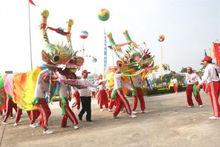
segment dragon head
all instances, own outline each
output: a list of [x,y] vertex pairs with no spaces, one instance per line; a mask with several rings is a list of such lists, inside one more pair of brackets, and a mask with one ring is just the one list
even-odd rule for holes
[[[117,66],[121,73],[125,76],[134,76],[140,74],[142,75],[142,78],[146,78],[146,77],[149,73],[155,69],[154,62],[153,58],[154,58],[151,54],[148,49],[144,49],[142,48],[133,41],[132,41],[130,36],[129,35],[127,30],[123,33],[125,37],[127,42],[122,44],[116,44],[113,39],[111,32],[109,36],[110,37],[109,39],[111,46],[115,53],[118,57],[119,58],[117,62],[116,61]],[[124,46],[127,48],[122,48]],[[120,46],[120,50],[119,48]]]
[[[74,52],[72,48],[71,39],[71,29],[73,24],[73,20],[71,19],[68,20],[67,25],[67,29],[66,33],[63,29],[57,28],[55,28],[47,26],[47,20],[49,15],[49,11],[48,10],[44,10],[41,14],[42,16],[41,29],[43,33],[43,38],[46,45],[44,49],[43,49],[41,53],[42,57],[42,60],[47,63],[45,64],[56,65],[65,64],[71,59],[74,54]],[[50,30],[51,30],[64,36],[67,38],[67,43],[62,43],[54,44],[50,42],[48,36],[47,31]]]

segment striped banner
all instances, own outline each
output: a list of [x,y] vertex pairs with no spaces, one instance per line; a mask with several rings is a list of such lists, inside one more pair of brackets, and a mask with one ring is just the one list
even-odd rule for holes
[[104,73],[106,71],[107,67],[107,46],[106,33],[105,28],[104,31]]

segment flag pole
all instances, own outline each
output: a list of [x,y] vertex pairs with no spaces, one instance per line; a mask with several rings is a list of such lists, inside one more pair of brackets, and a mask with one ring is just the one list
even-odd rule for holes
[[30,62],[31,70],[33,70],[32,54],[32,43],[31,30],[31,22],[30,9],[30,3],[31,2],[27,1],[28,5],[28,16],[29,30],[29,47],[30,51],[29,49],[30,57]]

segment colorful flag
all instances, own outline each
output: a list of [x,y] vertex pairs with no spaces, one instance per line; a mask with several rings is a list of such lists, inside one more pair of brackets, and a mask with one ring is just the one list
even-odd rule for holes
[[13,82],[13,101],[22,109],[26,111],[34,110],[35,109],[33,105],[34,98],[34,94],[36,85],[37,78],[39,74],[39,73],[43,70],[39,67],[34,70],[30,72],[25,73],[21,73],[14,75]]

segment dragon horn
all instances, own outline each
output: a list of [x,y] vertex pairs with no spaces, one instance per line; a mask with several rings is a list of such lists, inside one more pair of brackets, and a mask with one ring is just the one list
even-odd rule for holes
[[127,30],[126,29],[123,33],[124,35],[126,40],[132,48],[137,48],[138,47],[136,43],[133,41],[132,40]]
[[115,46],[116,44],[112,36],[112,35],[111,31],[107,36],[109,40],[111,46]]
[[67,38],[68,42],[71,43],[71,32],[72,26],[74,23],[75,22],[71,19],[70,18],[67,22],[67,33],[68,31]]
[[49,43],[49,41],[47,33],[47,19],[49,15],[49,11],[48,10],[44,10],[41,14],[42,18],[42,23],[41,21],[40,29],[42,30],[43,34],[44,41],[47,43]]
[[131,38],[127,30],[126,29],[123,33],[127,42],[130,42],[128,43],[132,42]]

